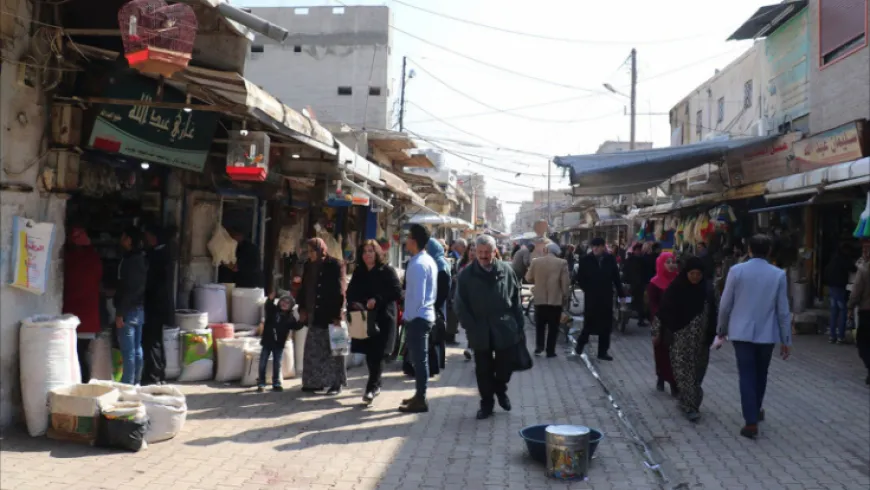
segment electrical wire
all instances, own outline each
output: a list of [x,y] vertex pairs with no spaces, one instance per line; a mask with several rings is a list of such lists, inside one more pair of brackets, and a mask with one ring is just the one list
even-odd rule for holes
[[529,104],[510,108],[474,113],[469,113],[452,116],[448,116],[437,119],[433,119],[413,121],[409,122],[419,124],[439,120],[446,120],[472,118],[477,117],[502,113],[512,113],[512,112],[525,109],[541,107],[569,102],[589,98],[599,94],[588,94],[580,96],[566,98],[562,98],[545,102],[534,104]]
[[414,5],[405,2],[400,0],[391,0],[395,3],[432,15],[458,22],[508,34],[550,41],[576,44],[595,45],[642,45],[665,44],[678,42],[701,38],[709,35],[698,35],[690,37],[641,42],[627,41],[608,41],[566,38],[526,32],[509,29],[491,25],[453,16]]
[[411,101],[406,100],[406,104],[416,107],[417,109],[433,118],[437,121],[457,131],[480,140],[497,146],[501,146],[500,143],[496,142],[493,140],[477,135],[445,121],[440,119],[436,116],[430,112],[419,105]]

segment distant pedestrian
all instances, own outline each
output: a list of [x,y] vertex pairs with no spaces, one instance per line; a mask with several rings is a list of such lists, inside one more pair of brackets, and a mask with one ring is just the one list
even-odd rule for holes
[[644,327],[649,316],[644,298],[649,282],[648,275],[646,271],[646,261],[643,255],[643,246],[639,241],[632,246],[631,253],[626,259],[623,270],[624,272],[624,281],[630,286],[631,301],[631,305],[638,317],[638,327]]
[[431,333],[429,345],[430,349],[430,375],[438,375],[446,366],[446,308],[451,286],[451,273],[449,264],[445,257],[445,253],[440,242],[431,238],[424,249],[435,262],[438,270],[436,284],[436,299],[435,304],[436,320]]
[[524,321],[521,300],[521,284],[509,264],[493,259],[496,246],[494,239],[488,235],[480,235],[476,241],[477,260],[462,271],[459,278],[456,302],[457,313],[462,326],[466,331],[470,347],[474,353],[476,378],[481,399],[477,418],[483,420],[493,415],[495,398],[504,410],[510,411],[512,407],[507,391],[512,372],[513,357],[516,345],[526,340],[523,333]]
[[846,305],[847,291],[846,287],[849,282],[849,275],[857,270],[849,255],[849,248],[846,243],[842,243],[824,270],[825,285],[828,286],[830,306],[830,312],[829,343],[844,343],[847,312]]
[[745,425],[740,432],[743,437],[754,438],[758,435],[758,422],[764,419],[763,401],[767,383],[768,370],[776,342],[781,344],[781,358],[789,358],[792,338],[790,313],[787,294],[788,288],[785,272],[767,262],[772,244],[768,236],[756,235],[750,239],[749,247],[751,259],[744,263],[733,266],[730,271],[721,300],[718,323],[718,335],[723,342],[726,337],[733,342],[738,368],[742,409]]
[[464,238],[459,238],[454,242],[449,256],[452,260],[450,290],[447,302],[446,315],[446,340],[445,345],[453,347],[459,345],[456,339],[456,335],[458,334],[459,324],[458,318],[453,307],[453,292],[458,275],[460,263],[465,255],[469,243]]
[[850,318],[854,317],[854,310],[858,309],[857,328],[855,341],[857,346],[859,355],[867,369],[868,375],[865,381],[870,386],[870,240],[866,240],[863,244],[862,251],[862,260],[857,273],[851,295],[847,306]]
[[428,412],[428,402],[426,396],[429,373],[429,338],[436,320],[435,306],[437,293],[438,266],[425,250],[431,236],[425,227],[415,224],[410,227],[409,235],[406,241],[406,248],[411,257],[408,262],[405,274],[405,300],[404,307],[405,341],[408,348],[408,354],[413,365],[416,380],[415,395],[411,398],[403,400],[399,410],[408,413]]
[[163,327],[173,325],[175,308],[173,283],[175,262],[171,253],[168,232],[161,227],[149,226],[145,231],[146,253],[148,271],[146,284],[142,341],[144,360],[142,379],[142,385],[160,384],[166,381],[165,374],[166,362],[163,341]]
[[654,327],[654,343],[660,345],[664,343],[669,344],[669,356],[678,389],[677,397],[681,408],[688,419],[694,422],[700,418],[699,410],[703,399],[702,383],[708,367],[710,347],[716,335],[717,306],[713,290],[704,277],[705,263],[698,257],[691,257],[677,278],[667,287],[657,314],[659,320]]
[[113,301],[116,312],[115,325],[122,357],[123,371],[121,382],[127,384],[139,384],[142,376],[144,361],[142,343],[145,297],[148,269],[146,258],[142,248],[142,235],[139,229],[130,227],[122,234],[120,243],[123,255],[118,268],[118,282]]
[[79,225],[70,226],[70,232],[64,251],[64,279],[66,286],[63,291],[63,313],[76,315],[80,322],[77,328],[77,348],[82,379],[82,383],[88,383],[91,376],[90,347],[92,342],[101,331],[100,306],[100,287],[102,282],[103,272],[100,255],[92,244],[85,229]]
[[[660,255],[657,261],[657,273],[646,289],[648,300],[651,322],[655,323],[666,291],[679,274],[675,256],[667,252]],[[654,340],[654,356],[657,381],[656,387],[658,391],[664,391],[665,382],[669,385],[672,395],[677,396],[679,390],[673,372],[670,355],[670,335],[659,335],[658,340]]]
[[559,246],[551,242],[547,247],[548,256],[533,259],[526,275],[526,281],[534,285],[533,294],[533,300],[535,305],[536,339],[535,355],[541,356],[545,350],[548,358],[556,357],[556,346],[562,313],[567,308],[571,290],[571,284],[567,261],[558,257],[560,250]]
[[521,281],[523,281],[526,273],[531,262],[531,254],[535,247],[535,244],[529,244],[525,246],[521,246],[517,251],[515,251],[512,257],[512,267],[517,278]]
[[[473,241],[468,244],[464,255],[458,265],[456,274],[454,274],[454,288],[451,293],[451,297],[453,301],[453,306],[450,307],[457,318],[457,323],[459,323],[459,318],[456,312],[455,302],[458,286],[458,278],[460,273],[468,266],[476,262],[476,243]],[[473,354],[470,348],[466,348],[463,352],[466,361],[472,361]]]
[[592,253],[582,258],[578,264],[577,281],[578,286],[584,291],[585,302],[584,323],[582,331],[577,341],[575,349],[575,354],[582,354],[591,334],[599,336],[598,347],[598,359],[612,362],[613,358],[609,353],[610,339],[613,323],[614,289],[619,298],[625,298],[617,263],[613,256],[605,253],[605,241],[601,238],[594,238],[591,242]]

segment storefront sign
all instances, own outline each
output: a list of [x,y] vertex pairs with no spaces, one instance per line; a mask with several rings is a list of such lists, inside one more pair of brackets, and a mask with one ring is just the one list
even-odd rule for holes
[[[99,112],[88,140],[88,145],[94,149],[199,172],[203,169],[214,134],[218,119],[217,113],[139,106],[104,105],[99,108]],[[146,77],[129,74],[115,74],[100,96],[114,99],[139,100],[151,102],[159,99],[157,82]],[[163,87],[162,102],[184,103],[186,98],[184,94],[168,86]]]
[[779,123],[794,120],[809,114],[809,67],[810,39],[808,27],[808,8],[799,13],[768,36],[764,43],[764,56],[761,61],[766,65],[764,72],[771,75],[767,82],[767,93],[764,99],[766,116]]
[[736,151],[728,155],[726,162],[731,187],[735,187],[760,182],[765,182],[772,179],[798,172],[790,165],[793,158],[793,146],[801,134],[796,132],[783,135],[767,145],[746,150]]
[[865,155],[862,143],[863,129],[863,124],[859,122],[855,122],[821,133],[795,143],[795,158],[798,164],[800,173],[821,167],[860,159]]
[[370,206],[370,198],[367,196],[359,196],[346,193],[338,194],[334,192],[329,192],[327,198],[327,206],[334,207],[348,207],[356,205],[361,206]]

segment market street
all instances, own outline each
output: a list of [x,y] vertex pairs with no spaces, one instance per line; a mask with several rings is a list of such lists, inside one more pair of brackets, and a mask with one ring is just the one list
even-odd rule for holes
[[684,488],[723,489],[865,489],[870,487],[870,388],[864,384],[865,372],[854,345],[829,345],[824,335],[795,337],[792,357],[785,362],[774,356],[765,399],[766,419],[761,425],[761,434],[756,442],[738,436],[742,421],[735,356],[729,344],[712,354],[703,386],[705,397],[701,407],[702,419],[697,425],[688,422],[678,410],[675,401],[669,394],[656,391],[651,340],[648,328],[638,328],[633,320],[624,335],[614,334],[612,353],[614,362],[596,364],[602,379],[669,478],[669,489],[684,483]]
[[[537,359],[533,370],[516,374],[509,387],[514,409],[508,414],[497,409],[496,416],[486,421],[475,421],[478,399],[472,364],[462,360],[461,350],[452,349],[447,370],[430,388],[430,413],[417,416],[399,414],[395,408],[412,390],[413,381],[402,376],[393,362],[383,393],[369,410],[358,405],[365,376],[365,367],[349,370],[351,388],[335,399],[301,394],[298,380],[285,382],[286,392],[260,394],[233,386],[184,386],[190,413],[182,433],[172,441],[155,444],[137,454],[108,451],[40,438],[30,439],[19,429],[3,438],[0,456],[0,490],[39,489],[209,489],[482,489],[582,488],[636,490],[659,488],[657,476],[646,467],[640,452],[625,431],[600,385],[587,370],[563,357],[553,360]],[[547,479],[543,466],[529,460],[517,432],[521,427],[544,422],[582,424],[601,429],[606,434],[592,463],[589,481],[567,484]]]

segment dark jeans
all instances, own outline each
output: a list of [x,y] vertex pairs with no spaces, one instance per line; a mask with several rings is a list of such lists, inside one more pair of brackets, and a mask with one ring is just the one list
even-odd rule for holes
[[405,324],[406,331],[405,340],[408,347],[408,354],[415,371],[416,387],[415,397],[425,399],[428,384],[429,372],[429,336],[433,328],[434,323],[422,318],[415,318]]
[[481,408],[490,409],[494,406],[494,396],[505,394],[512,374],[511,359],[512,349],[502,351],[480,350],[474,350],[475,370],[476,378],[481,400]]
[[830,313],[830,323],[829,332],[831,340],[841,340],[845,339],[845,329],[847,317],[847,311],[846,304],[847,292],[845,288],[835,287],[829,287]]
[[646,290],[646,285],[633,285],[631,288],[631,304],[632,308],[638,316],[638,323],[641,324],[646,322],[649,318],[649,314],[646,310],[644,298]]
[[139,384],[141,380],[144,363],[142,345],[142,335],[143,331],[144,309],[140,306],[132,309],[123,316],[124,327],[117,330],[118,339],[123,363],[123,373],[121,378],[121,382],[127,384]]
[[536,351],[543,351],[545,348],[545,337],[546,339],[546,351],[548,355],[555,355],[557,342],[559,333],[559,327],[562,311],[562,307],[557,305],[535,305],[536,334]]
[[273,358],[272,381],[272,386],[277,387],[281,386],[283,377],[282,375],[281,366],[283,356],[284,346],[279,347],[263,346],[260,355],[258,377],[258,386],[263,387],[266,383],[266,370],[269,358],[271,353]]
[[742,412],[746,425],[754,425],[758,423],[759,412],[762,407],[767,383],[768,371],[775,344],[761,344],[748,342],[736,341],[733,344],[736,356],[739,379],[739,385],[741,398]]
[[143,385],[156,384],[166,381],[165,376],[165,369],[166,363],[163,342],[163,327],[162,322],[150,323],[146,320],[142,336],[142,345],[144,360],[143,372],[141,382]]
[[78,338],[77,341],[77,352],[79,360],[82,383],[89,383],[91,372],[91,363],[89,353],[90,346],[93,339]]
[[385,355],[383,347],[375,349],[370,349],[365,355],[366,362],[369,374],[366,391],[370,391],[381,387],[383,368],[383,362]]

